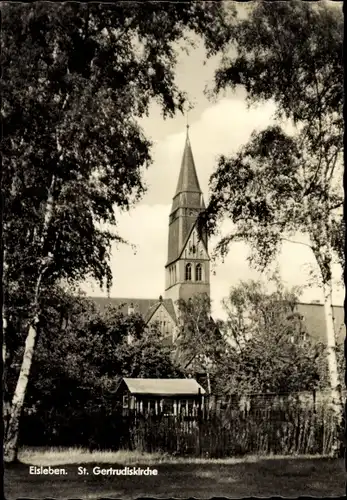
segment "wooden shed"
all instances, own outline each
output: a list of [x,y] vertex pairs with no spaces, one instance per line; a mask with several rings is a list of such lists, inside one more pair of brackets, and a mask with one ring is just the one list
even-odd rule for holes
[[136,413],[144,414],[182,415],[192,416],[197,415],[199,410],[204,408],[204,401],[205,391],[199,383],[194,379],[168,379],[146,378],[123,378],[116,391],[116,398],[122,402],[123,414]]

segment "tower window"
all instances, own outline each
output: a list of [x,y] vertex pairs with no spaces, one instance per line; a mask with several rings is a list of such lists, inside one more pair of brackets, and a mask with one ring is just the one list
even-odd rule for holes
[[176,281],[176,274],[175,270],[176,272],[175,266],[171,266],[169,269],[170,277],[170,285],[173,285]]
[[192,278],[191,265],[189,262],[187,265],[186,263],[185,270],[185,280],[187,281],[191,281]]
[[195,272],[195,280],[198,281],[202,281],[202,268],[200,263],[196,265]]

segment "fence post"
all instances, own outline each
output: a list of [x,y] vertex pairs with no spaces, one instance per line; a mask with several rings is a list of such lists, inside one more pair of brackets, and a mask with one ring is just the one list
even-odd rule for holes
[[200,387],[199,386],[198,393],[198,414],[197,418],[198,430],[198,454],[200,457],[202,452],[201,441],[201,432],[202,412],[202,396]]

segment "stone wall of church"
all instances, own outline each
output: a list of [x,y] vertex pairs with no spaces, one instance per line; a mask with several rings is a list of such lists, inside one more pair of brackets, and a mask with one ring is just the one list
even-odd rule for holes
[[165,298],[170,298],[173,302],[175,310],[177,316],[179,316],[178,308],[177,305],[177,301],[182,298],[185,302],[195,295],[202,293],[206,293],[210,297],[210,283],[180,283],[172,287],[165,291]]
[[187,301],[187,300],[195,295],[205,293],[210,297],[210,284],[208,283],[198,283],[200,284],[194,283],[184,283],[186,284],[180,286],[179,294],[179,298],[184,300]]
[[[209,281],[210,273],[210,263],[206,260],[190,260],[181,260],[166,269],[166,285],[165,298],[169,298],[175,301],[181,298],[187,300],[190,296],[201,293],[207,293],[210,297],[210,285]],[[200,264],[202,269],[201,280],[196,280],[196,264]],[[189,262],[191,265],[191,279],[186,281],[186,266]]]

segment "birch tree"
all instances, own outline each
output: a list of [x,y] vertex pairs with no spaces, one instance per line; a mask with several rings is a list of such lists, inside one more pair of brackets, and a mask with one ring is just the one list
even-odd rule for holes
[[[252,262],[263,269],[276,257],[283,241],[289,239],[295,242],[297,233],[305,234],[319,271],[320,282],[323,292],[326,327],[327,355],[334,409],[340,414],[340,399],[332,303],[333,282],[332,269],[334,261],[344,265],[344,234],[342,177],[343,127],[343,65],[342,61],[343,21],[341,10],[321,4],[314,4],[294,1],[273,3],[257,2],[247,19],[235,23],[232,28],[231,51],[226,51],[215,76],[214,92],[218,94],[221,90],[241,85],[246,89],[249,105],[272,99],[277,105],[277,124],[252,135],[248,143],[231,157],[221,156],[210,180],[210,202],[200,222],[207,224],[210,234],[216,231],[222,218],[230,217],[235,230],[218,241],[217,254],[224,256],[233,240],[247,241],[253,250]],[[291,120],[294,132],[287,133],[282,119]]]
[[207,390],[208,394],[212,394],[212,384],[211,380],[217,371],[218,363],[225,351],[225,347],[224,340],[219,329],[219,322],[215,322],[211,316],[211,302],[209,298],[206,294],[197,294],[187,301],[179,300],[178,305],[181,327],[177,337],[176,358],[183,370],[203,370],[206,375],[207,383]]
[[209,54],[215,51],[223,23],[222,6],[215,4],[168,4],[164,11],[161,5],[149,2],[101,4],[55,3],[38,2],[33,4],[2,3],[1,80],[3,133],[2,151],[4,172],[2,180],[3,206],[3,257],[6,252],[5,302],[2,314],[7,323],[3,354],[8,364],[10,357],[6,353],[10,323],[6,312],[19,296],[22,301],[19,307],[11,312],[12,327],[18,320],[25,333],[17,331],[13,334],[22,340],[22,360],[16,386],[10,400],[9,417],[5,439],[5,456],[7,461],[15,461],[17,453],[18,428],[39,329],[42,291],[62,280],[77,282],[90,275],[109,288],[112,279],[109,263],[111,242],[124,242],[117,230],[117,212],[131,208],[140,198],[145,190],[141,175],[151,162],[149,142],[138,124],[138,119],[148,113],[150,102],[158,101],[164,116],[172,116],[183,108],[187,96],[176,86],[174,72],[178,41],[190,46],[189,31],[202,36]]
[[224,299],[223,304],[227,317],[224,327],[229,346],[228,353],[225,359],[221,388],[225,394],[238,393],[287,393],[312,390],[326,387],[326,371],[322,365],[325,355],[325,350],[323,345],[314,341],[307,333],[305,324],[297,308],[299,289],[286,290],[277,277],[273,277],[272,284],[276,288],[270,292],[261,281],[242,281],[231,289],[228,297]]

